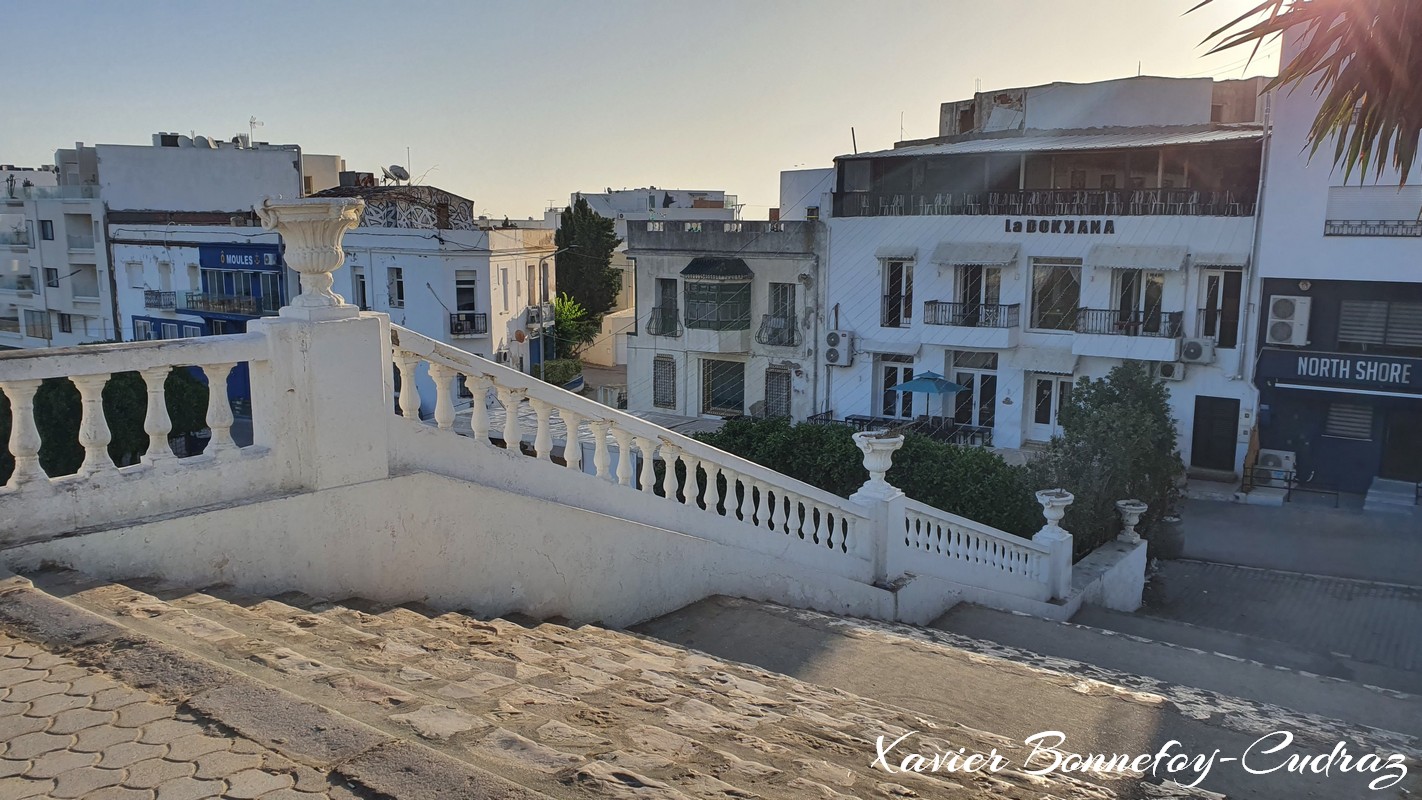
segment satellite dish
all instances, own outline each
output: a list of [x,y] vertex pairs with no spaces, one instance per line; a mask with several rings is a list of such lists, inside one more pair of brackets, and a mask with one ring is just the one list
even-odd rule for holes
[[390,168],[382,167],[382,171],[384,178],[390,181],[394,181],[398,180]]
[[515,330],[514,337],[517,342],[522,343],[527,340],[527,335],[521,330]]
[[410,178],[410,174],[404,167],[397,165],[391,165],[389,168],[389,173],[394,176],[395,179],[408,181]]

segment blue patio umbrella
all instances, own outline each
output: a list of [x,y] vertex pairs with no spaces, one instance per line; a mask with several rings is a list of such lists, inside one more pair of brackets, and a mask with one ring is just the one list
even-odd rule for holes
[[[892,391],[944,395],[951,395],[961,391],[965,391],[966,387],[948,380],[940,374],[928,371],[910,380],[892,387]],[[945,402],[945,416],[946,414],[946,399]]]

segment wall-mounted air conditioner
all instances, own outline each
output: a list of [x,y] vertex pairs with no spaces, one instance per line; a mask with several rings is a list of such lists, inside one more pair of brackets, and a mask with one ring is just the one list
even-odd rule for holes
[[1254,485],[1260,487],[1274,487],[1287,488],[1288,482],[1296,468],[1296,453],[1291,451],[1260,449],[1254,470]]
[[1308,344],[1308,331],[1312,298],[1305,296],[1275,295],[1269,299],[1268,315],[1265,333],[1265,343],[1271,345],[1302,346]]
[[1157,364],[1155,371],[1158,378],[1168,381],[1179,381],[1184,379],[1186,371],[1186,367],[1184,363],[1177,361],[1172,362],[1162,362]]
[[1213,363],[1216,357],[1214,340],[1207,338],[1184,339],[1181,350],[1180,360],[1187,363],[1208,364]]
[[828,366],[849,366],[853,364],[852,332],[845,330],[829,330],[824,335],[822,351],[823,362]]

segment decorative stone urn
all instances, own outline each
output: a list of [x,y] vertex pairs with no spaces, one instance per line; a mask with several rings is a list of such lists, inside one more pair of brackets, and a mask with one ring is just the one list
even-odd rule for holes
[[1064,517],[1066,509],[1074,502],[1074,495],[1060,488],[1036,491],[1035,497],[1042,506],[1047,525],[1043,528],[1043,532],[1048,531],[1066,533],[1059,523]]
[[1115,505],[1123,520],[1123,530],[1117,537],[1119,541],[1132,544],[1140,542],[1142,537],[1135,531],[1135,527],[1139,522],[1141,517],[1148,509],[1148,505],[1141,501],[1134,499],[1117,500]]
[[287,265],[299,273],[302,292],[280,311],[280,315],[311,320],[356,317],[360,310],[332,291],[333,272],[343,264],[345,256],[341,243],[344,233],[359,224],[365,204],[361,198],[308,198],[288,200],[267,198],[257,210],[265,228],[278,231],[285,245],[284,259]]
[[885,475],[892,465],[892,454],[904,444],[904,437],[900,435],[892,435],[885,432],[876,431],[855,433],[852,438],[864,454],[863,465],[870,475],[869,479],[860,489],[855,492],[851,499],[876,500],[892,499],[900,494],[899,490],[886,482]]

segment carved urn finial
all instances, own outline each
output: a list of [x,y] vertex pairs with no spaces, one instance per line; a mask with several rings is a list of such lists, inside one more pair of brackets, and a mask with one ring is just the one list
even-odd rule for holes
[[1119,541],[1132,544],[1141,541],[1141,537],[1135,530],[1135,526],[1139,523],[1140,519],[1148,509],[1147,504],[1136,499],[1118,500],[1115,505],[1123,520],[1123,530],[1117,537]]
[[904,437],[900,435],[891,435],[885,432],[867,431],[853,434],[853,440],[864,454],[863,464],[869,475],[869,480],[853,495],[851,499],[890,499],[899,495],[899,491],[885,480],[886,473],[892,467],[892,455],[904,444]]
[[332,291],[333,272],[343,264],[346,257],[341,243],[345,232],[358,226],[366,203],[361,198],[306,198],[290,200],[267,198],[257,210],[265,228],[279,232],[285,245],[284,259],[288,266],[299,273],[302,292],[280,311],[281,315],[309,319],[332,319],[357,316],[359,310]]

